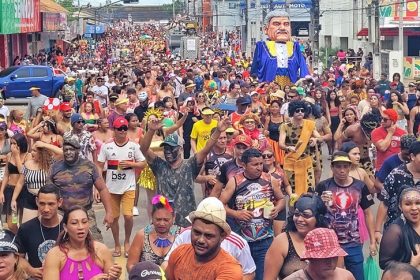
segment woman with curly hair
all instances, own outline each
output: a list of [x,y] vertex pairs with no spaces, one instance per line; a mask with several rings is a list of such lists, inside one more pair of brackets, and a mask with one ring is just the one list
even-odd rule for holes
[[305,193],[296,202],[292,211],[287,219],[286,231],[277,236],[273,241],[265,256],[264,269],[264,279],[271,280],[282,279],[295,272],[306,267],[308,263],[299,258],[303,254],[304,248],[304,240],[308,232],[316,228],[328,228],[328,222],[325,216],[327,213],[327,208],[319,196],[311,193]]
[[28,131],[27,133],[27,137],[32,139],[35,141],[40,141],[57,146],[58,147],[62,147],[63,141],[63,139],[61,135],[59,135],[57,127],[55,122],[51,119],[50,120],[42,121],[36,126]]
[[343,118],[342,118],[338,127],[334,135],[334,140],[336,144],[335,147],[337,149],[342,146],[341,145],[343,140],[343,133],[350,125],[354,124],[359,121],[357,109],[356,109],[352,106],[343,110]]
[[62,220],[64,229],[60,234],[55,245],[48,253],[46,257],[43,269],[43,279],[58,279],[62,280],[69,279],[105,279],[116,280],[121,276],[122,268],[112,260],[111,251],[107,248],[105,244],[95,241],[89,230],[89,223],[87,211],[83,208],[79,206],[73,206],[65,212]]

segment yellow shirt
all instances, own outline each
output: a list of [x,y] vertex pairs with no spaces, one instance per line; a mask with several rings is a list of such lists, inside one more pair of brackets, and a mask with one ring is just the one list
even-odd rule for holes
[[200,120],[193,125],[193,128],[191,134],[191,138],[196,140],[197,146],[196,144],[197,152],[204,148],[207,142],[211,135],[211,130],[216,127],[217,127],[217,122],[216,120],[212,120],[210,124],[206,124],[203,120]]

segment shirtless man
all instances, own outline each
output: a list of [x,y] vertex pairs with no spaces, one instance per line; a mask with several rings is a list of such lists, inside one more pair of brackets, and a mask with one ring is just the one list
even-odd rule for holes
[[366,170],[369,176],[374,176],[374,169],[373,165],[369,156],[369,149],[372,143],[371,140],[371,133],[375,128],[379,126],[381,120],[381,116],[370,112],[365,114],[362,118],[359,123],[352,124],[343,131],[343,142],[351,140],[357,144],[360,150],[360,164],[362,168]]

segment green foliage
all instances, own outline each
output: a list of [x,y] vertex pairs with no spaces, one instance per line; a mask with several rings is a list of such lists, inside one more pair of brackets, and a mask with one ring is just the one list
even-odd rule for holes
[[[175,14],[181,13],[183,9],[184,3],[182,1],[178,0],[174,0],[175,12]],[[167,11],[172,11],[173,7],[172,8],[172,3],[170,4],[164,4],[163,3],[162,8]]]
[[329,56],[331,55],[335,56],[339,49],[340,48],[329,48],[321,47],[319,50],[319,59],[325,64],[323,65],[327,65],[327,61]]
[[71,21],[75,19],[72,17],[73,13],[77,10],[77,7],[73,5],[73,0],[55,0],[55,2],[59,4],[63,7],[69,12],[67,17],[68,19],[68,21]]

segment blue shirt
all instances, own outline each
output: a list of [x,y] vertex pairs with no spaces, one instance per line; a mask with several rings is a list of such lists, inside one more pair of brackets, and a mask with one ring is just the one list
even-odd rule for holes
[[383,183],[388,175],[390,174],[393,169],[399,166],[404,163],[397,154],[395,154],[390,156],[383,162],[383,164],[379,171],[376,175],[379,181]]

